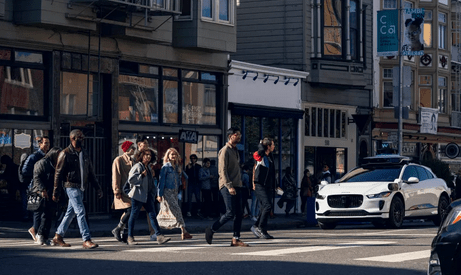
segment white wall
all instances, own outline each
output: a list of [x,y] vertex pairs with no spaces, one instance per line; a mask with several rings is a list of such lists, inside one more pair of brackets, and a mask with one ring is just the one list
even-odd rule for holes
[[233,75],[229,75],[229,90],[228,101],[233,103],[250,104],[280,108],[300,109],[301,103],[300,98],[301,90],[300,92],[301,83],[294,87],[293,84],[296,80],[290,80],[290,84],[284,85],[285,80],[284,77],[280,77],[278,83],[274,84],[276,77],[271,76],[266,83],[263,82],[264,76],[260,72],[258,78],[253,82],[253,77],[257,74],[253,73],[249,73],[245,79],[241,79],[243,75],[241,70],[235,70]]

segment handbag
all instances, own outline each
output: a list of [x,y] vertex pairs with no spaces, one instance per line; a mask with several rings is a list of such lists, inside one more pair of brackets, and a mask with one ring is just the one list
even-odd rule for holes
[[39,194],[34,192],[30,192],[28,195],[27,204],[27,210],[30,211],[36,211],[40,209],[43,206],[44,202],[44,198],[39,195]]

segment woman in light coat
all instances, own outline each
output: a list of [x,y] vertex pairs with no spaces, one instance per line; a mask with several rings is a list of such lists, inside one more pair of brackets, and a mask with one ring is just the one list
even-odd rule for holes
[[156,154],[149,148],[143,148],[136,157],[137,163],[132,168],[129,173],[128,180],[131,186],[131,190],[128,195],[131,199],[132,211],[128,223],[128,239],[127,241],[129,245],[136,245],[137,243],[134,239],[134,226],[137,218],[142,207],[144,207],[149,217],[159,244],[163,244],[170,240],[162,235],[161,230],[156,219],[157,214],[155,208],[155,198],[157,193],[156,180],[154,173],[151,169],[149,164],[156,161]]
[[165,154],[160,174],[160,180],[157,200],[160,202],[160,211],[157,217],[160,226],[167,229],[176,228],[181,228],[182,233],[181,235],[182,239],[190,239],[193,237],[187,231],[180,207],[178,203],[178,190],[181,183],[181,175],[182,173],[180,165],[180,156],[176,149],[170,147]]

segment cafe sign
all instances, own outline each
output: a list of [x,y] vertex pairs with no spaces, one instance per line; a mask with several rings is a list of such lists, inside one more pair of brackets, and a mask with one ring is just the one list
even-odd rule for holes
[[184,130],[180,130],[179,133],[179,142],[190,143],[198,144],[198,131]]

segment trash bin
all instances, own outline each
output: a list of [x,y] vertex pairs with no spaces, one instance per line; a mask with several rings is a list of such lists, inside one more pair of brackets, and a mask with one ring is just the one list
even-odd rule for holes
[[313,225],[317,224],[317,221],[315,217],[315,198],[313,197],[308,197],[307,200],[307,216],[306,216],[308,225],[309,224],[313,224]]

